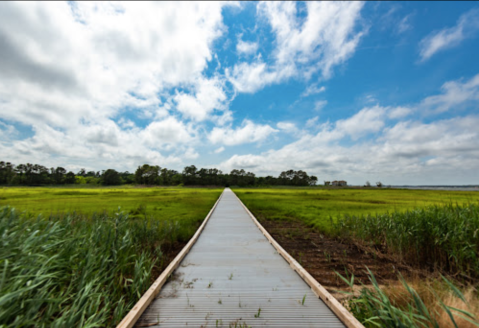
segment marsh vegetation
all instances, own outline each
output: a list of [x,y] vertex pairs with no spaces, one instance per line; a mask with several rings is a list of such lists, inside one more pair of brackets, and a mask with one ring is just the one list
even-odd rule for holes
[[[348,299],[335,294],[367,327],[478,327],[479,300],[477,295],[479,246],[479,193],[473,192],[410,190],[386,189],[382,190],[360,189],[298,189],[235,189],[236,193],[279,243],[305,267],[317,280],[331,291],[340,290],[350,293]],[[398,279],[403,273],[405,280]],[[446,279],[441,278],[441,274],[447,275]],[[348,279],[340,279],[342,275]]]
[[2,190],[2,204],[14,204],[17,209],[5,206],[0,209],[0,233],[2,237],[0,251],[0,323],[10,327],[108,327],[116,325],[126,314],[194,233],[222,191],[217,189],[186,189],[164,190],[140,189],[104,190],[83,190],[48,188],[32,189],[26,188],[18,189]]
[[387,189],[323,188],[235,188],[234,191],[249,209],[259,216],[263,216],[272,220],[286,221],[291,220],[299,221],[320,231],[327,233],[332,233],[333,225],[337,220],[345,215],[371,215],[395,212],[402,212],[431,205],[462,204],[479,201],[479,192],[423,190]]

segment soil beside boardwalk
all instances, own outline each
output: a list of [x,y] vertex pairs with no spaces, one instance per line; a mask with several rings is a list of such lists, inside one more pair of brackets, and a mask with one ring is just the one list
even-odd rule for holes
[[347,286],[336,273],[337,272],[344,276],[355,274],[355,284],[361,284],[370,285],[366,267],[371,270],[380,285],[393,281],[398,281],[398,271],[404,276],[426,276],[425,272],[418,268],[413,268],[396,260],[376,249],[372,250],[360,245],[330,237],[314,230],[299,221],[286,221],[270,220],[258,215],[259,221],[278,243],[292,256],[324,287],[338,299],[344,298],[344,294],[336,292],[340,290],[346,290]]

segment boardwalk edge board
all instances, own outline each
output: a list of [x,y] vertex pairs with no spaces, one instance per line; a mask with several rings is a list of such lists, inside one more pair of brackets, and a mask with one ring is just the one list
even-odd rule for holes
[[337,316],[348,328],[364,328],[364,326],[340,303],[323,287],[291,256],[280,246],[259,222],[233,191],[233,193],[254,222],[278,253],[289,263],[291,268],[310,286],[312,290]]
[[194,235],[187,244],[169,265],[161,274],[140,299],[130,311],[117,326],[117,328],[132,328],[143,313],[159,293],[162,287],[170,276],[190,250],[196,242],[223,195],[224,190]]

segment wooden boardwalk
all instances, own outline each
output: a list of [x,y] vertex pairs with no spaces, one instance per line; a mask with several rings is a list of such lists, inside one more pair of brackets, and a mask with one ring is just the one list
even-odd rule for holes
[[[313,292],[311,288],[279,253],[283,251],[274,248],[255,223],[255,221],[230,189],[225,189],[220,199],[195,243],[153,301],[136,322],[136,327],[327,327],[346,327],[332,310]],[[350,324],[343,318],[348,327],[359,327],[362,325]],[[341,315],[344,308],[334,310]],[[118,327],[128,327],[123,321]]]

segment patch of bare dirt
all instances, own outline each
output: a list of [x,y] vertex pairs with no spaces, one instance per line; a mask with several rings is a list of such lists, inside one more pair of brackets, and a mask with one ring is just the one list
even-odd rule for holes
[[337,272],[344,276],[354,274],[355,278],[355,285],[370,285],[366,267],[370,269],[380,285],[393,281],[398,281],[398,271],[405,277],[412,276],[420,277],[425,275],[419,270],[399,262],[395,259],[386,255],[379,249],[371,249],[359,244],[330,237],[315,231],[301,222],[295,221],[286,221],[268,220],[263,217],[259,220],[265,228],[280,245],[304,267],[314,278],[337,298],[336,290],[343,290],[348,287],[335,272]]
[[187,242],[180,242],[176,241],[176,242],[163,245],[162,250],[163,255],[161,259],[159,264],[154,266],[152,271],[151,280],[152,285],[155,280],[159,277],[164,270],[169,265],[185,246],[186,246]]

